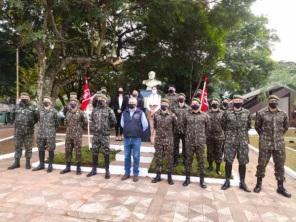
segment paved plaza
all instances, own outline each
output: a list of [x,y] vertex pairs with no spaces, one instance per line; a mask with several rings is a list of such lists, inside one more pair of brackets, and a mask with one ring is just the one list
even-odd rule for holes
[[[286,188],[293,194],[291,199],[284,198],[276,193],[276,183],[273,173],[273,164],[268,164],[266,177],[263,183],[263,191],[259,194],[242,192],[237,186],[225,191],[220,190],[220,185],[208,184],[208,189],[202,190],[197,183],[192,183],[187,187],[183,187],[181,182],[175,181],[175,185],[171,186],[164,181],[153,185],[150,178],[142,176],[137,184],[129,180],[122,182],[119,176],[113,175],[110,180],[105,180],[102,173],[90,178],[86,178],[86,172],[78,177],[74,172],[64,175],[60,175],[58,169],[49,174],[45,171],[34,172],[24,169],[24,161],[20,169],[7,172],[7,168],[13,159],[5,159],[0,161],[0,221],[12,221],[17,222],[34,221],[53,221],[57,222],[70,221],[158,221],[237,221],[241,222],[248,221],[258,222],[289,221],[296,221],[296,187],[295,180],[287,176]],[[248,166],[247,183],[250,188],[254,187],[256,181],[254,176],[256,167],[257,155],[254,151],[250,151],[251,162]],[[34,153],[33,160],[38,161],[37,153]],[[63,146],[59,146],[58,150],[63,150]],[[238,170],[236,164],[234,171]]]

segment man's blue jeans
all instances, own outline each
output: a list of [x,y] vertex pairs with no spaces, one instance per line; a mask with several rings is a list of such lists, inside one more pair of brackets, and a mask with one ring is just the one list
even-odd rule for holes
[[125,159],[124,163],[125,167],[125,175],[130,175],[131,163],[131,156],[133,156],[133,175],[138,177],[139,171],[138,167],[139,169],[140,156],[141,138],[134,138],[130,137],[128,138],[124,138],[124,151]]

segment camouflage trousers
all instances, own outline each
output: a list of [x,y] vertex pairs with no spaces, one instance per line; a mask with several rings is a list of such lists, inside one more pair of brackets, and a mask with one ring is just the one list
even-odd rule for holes
[[37,146],[39,151],[43,151],[47,150],[50,151],[54,151],[56,147],[56,139],[55,137],[51,137],[49,138],[37,138]]
[[171,173],[173,170],[173,163],[174,165],[173,158],[173,150],[172,146],[166,145],[159,145],[155,146],[155,152],[154,156],[155,156],[156,167],[156,171],[161,172],[161,168],[162,169],[164,164],[164,160],[166,160],[167,169],[168,170],[166,171]]
[[185,168],[186,172],[190,173],[192,169],[192,164],[194,156],[195,153],[197,159],[198,165],[198,169],[200,176],[204,176],[205,174],[205,145],[203,144],[198,144],[200,145],[193,146],[191,145],[187,146],[185,151],[186,157]]
[[98,155],[100,151],[101,150],[105,155],[109,155],[110,153],[110,136],[105,136],[99,135],[101,136],[94,135],[92,139],[92,146],[91,150],[93,155]]
[[249,161],[249,155],[248,157],[249,149],[248,144],[242,144],[238,145],[234,144],[225,144],[224,149],[224,160],[232,164],[236,156],[237,156],[237,158],[240,166],[241,165],[246,165]]
[[179,151],[180,139],[182,142],[182,154],[184,162],[185,160],[185,140],[186,136],[185,134],[175,133],[174,134],[174,158],[176,161],[179,155]]
[[81,153],[82,137],[80,136],[77,137],[79,138],[71,138],[66,136],[65,151],[65,155],[67,163],[72,161],[72,153],[74,148],[76,156],[76,161],[79,162],[81,162]]
[[259,155],[257,168],[256,177],[261,177],[262,179],[265,175],[265,173],[266,167],[272,155],[274,163],[275,173],[276,180],[283,181],[285,180],[284,174],[285,174],[284,164],[286,158],[285,149],[277,150],[271,150],[263,149],[259,149]]
[[33,138],[33,134],[28,134],[26,135],[15,135],[15,158],[20,159],[22,155],[22,150],[24,146],[25,149],[25,157],[27,158],[31,158],[32,156],[32,150]]
[[210,139],[207,139],[207,159],[208,163],[212,163],[214,160],[216,164],[220,164],[222,162],[223,150],[223,146],[224,140],[212,138],[208,138]]

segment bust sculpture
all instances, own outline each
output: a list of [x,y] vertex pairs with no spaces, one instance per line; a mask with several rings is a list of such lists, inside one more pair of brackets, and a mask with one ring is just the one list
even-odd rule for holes
[[155,79],[155,75],[156,75],[154,71],[150,71],[148,74],[148,79],[143,81],[143,85],[146,85],[146,90],[152,90],[152,86],[153,87],[160,85],[161,85],[161,81]]

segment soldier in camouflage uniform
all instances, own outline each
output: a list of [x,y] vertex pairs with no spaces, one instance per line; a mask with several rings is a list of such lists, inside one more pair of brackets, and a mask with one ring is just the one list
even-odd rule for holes
[[35,107],[30,104],[30,98],[27,92],[21,93],[20,102],[12,112],[12,120],[15,124],[15,162],[7,169],[11,170],[20,167],[20,159],[22,155],[22,147],[24,146],[25,150],[26,164],[26,169],[31,169],[30,161],[32,154],[32,146],[34,130],[34,126],[37,121],[37,112]]
[[229,106],[229,102],[230,102],[228,98],[224,98],[222,101],[221,106],[221,110],[224,111],[228,110],[230,107]]
[[185,133],[185,129],[184,120],[186,113],[190,110],[190,106],[188,106],[185,102],[186,98],[185,94],[181,93],[180,93],[178,98],[178,102],[177,105],[172,106],[171,111],[176,115],[177,119],[176,127],[174,129],[174,166],[178,165],[179,149],[180,139],[182,142],[182,152],[183,162],[185,165],[185,137],[186,137]]
[[92,154],[93,164],[91,172],[86,177],[90,177],[97,174],[98,158],[99,153],[100,149],[104,154],[105,166],[105,180],[110,178],[109,166],[110,142],[110,138],[111,130],[116,124],[116,118],[113,110],[107,106],[106,102],[107,98],[104,94],[97,94],[97,104],[95,109],[93,109],[91,116],[91,128],[93,133],[92,144],[92,149],[91,147]]
[[207,158],[209,165],[209,170],[212,171],[213,169],[213,161],[215,161],[216,165],[216,172],[219,176],[221,174],[220,169],[220,165],[222,161],[224,137],[224,133],[222,127],[222,119],[223,111],[218,107],[220,107],[220,103],[219,99],[213,99],[211,102],[211,108],[208,112],[209,118],[209,125],[207,139]]
[[165,99],[166,98],[169,100],[171,108],[172,107],[178,105],[178,93],[177,95],[175,87],[174,85],[170,85],[168,89],[168,93],[165,95]]
[[49,159],[47,172],[52,172],[53,169],[52,166],[53,161],[54,157],[54,152],[56,145],[56,129],[58,128],[59,124],[58,118],[57,116],[57,112],[52,106],[52,102],[50,98],[51,97],[44,97],[43,101],[43,105],[41,107],[38,112],[38,119],[39,121],[38,126],[37,143],[39,154],[39,165],[35,168],[32,170],[35,171],[45,169],[45,163],[44,165],[45,155],[45,150],[47,149],[49,153]]
[[243,103],[243,99],[240,95],[235,95],[233,101],[234,110],[229,110],[225,111],[222,117],[222,127],[224,131],[225,136],[224,158],[226,163],[225,168],[225,174],[226,180],[224,184],[220,189],[227,190],[230,186],[230,180],[232,168],[232,164],[236,155],[239,163],[240,186],[239,187],[246,192],[250,192],[245,182],[246,169],[246,165],[249,161],[249,155],[248,157],[249,149],[248,144],[249,142],[248,131],[251,127],[251,119],[250,112],[242,107]]
[[278,109],[278,102],[279,98],[275,95],[271,95],[268,99],[268,108],[262,111],[257,113],[256,118],[255,128],[259,135],[259,154],[256,177],[257,177],[257,183],[254,192],[259,193],[262,188],[262,180],[265,175],[265,169],[272,155],[275,167],[275,176],[278,183],[278,187],[277,192],[282,195],[290,198],[291,194],[284,188],[283,183],[285,179],[285,172],[284,165],[286,156],[285,153],[285,148],[284,135],[288,129],[289,126],[287,114],[283,111]]
[[161,99],[161,109],[156,112],[154,116],[154,127],[156,131],[155,144],[155,150],[156,168],[157,174],[155,178],[153,178],[152,183],[156,183],[161,181],[161,169],[165,158],[167,161],[168,183],[171,185],[175,184],[172,179],[173,163],[173,134],[174,128],[176,124],[176,117],[169,109],[169,99]]
[[209,118],[207,114],[201,111],[201,105],[199,99],[193,98],[191,105],[191,110],[187,112],[184,120],[185,124],[186,132],[186,163],[185,167],[186,173],[186,179],[183,184],[183,186],[188,186],[190,183],[190,176],[192,165],[194,154],[195,154],[197,158],[200,177],[200,184],[201,188],[206,188],[206,185],[204,181],[205,171],[205,153],[206,135],[208,126]]
[[72,152],[74,148],[76,155],[77,167],[76,174],[79,175],[81,174],[81,151],[82,139],[83,129],[86,129],[87,125],[87,121],[86,117],[83,112],[79,109],[79,104],[78,100],[74,99],[73,98],[70,102],[70,109],[67,113],[66,118],[65,116],[66,133],[65,150],[66,164],[66,168],[59,173],[64,174],[70,172],[71,170]]
[[99,94],[104,94],[105,95],[107,99],[106,102],[107,106],[110,106],[111,101],[111,97],[110,96],[107,92],[107,88],[103,86],[104,87],[101,87],[100,91],[96,93]]

